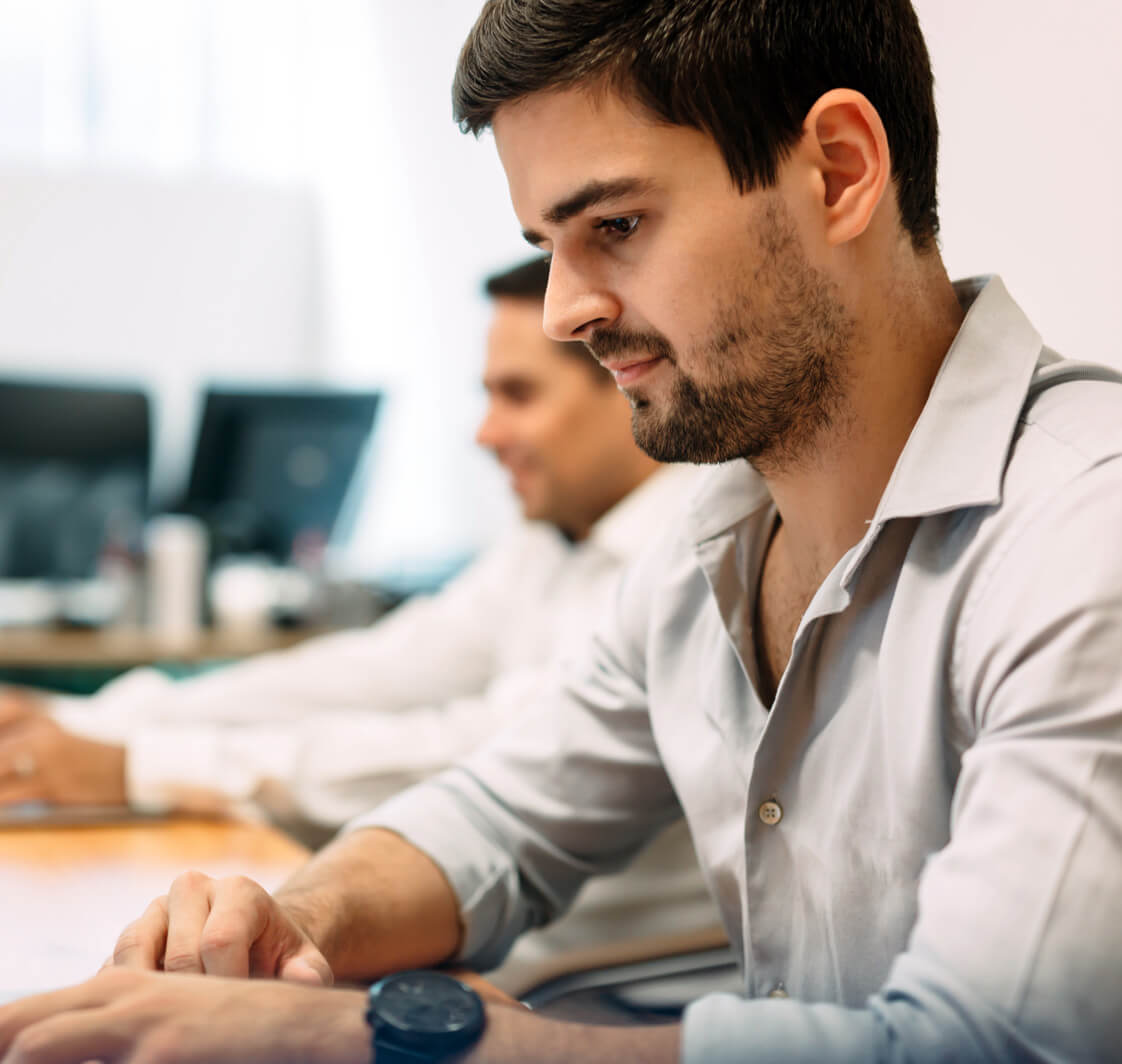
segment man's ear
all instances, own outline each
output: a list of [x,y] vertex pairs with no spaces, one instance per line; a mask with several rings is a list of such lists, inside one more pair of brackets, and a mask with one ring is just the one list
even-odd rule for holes
[[810,151],[821,180],[821,208],[824,213],[824,232],[829,243],[836,246],[853,239],[865,231],[883,197],[890,180],[891,164],[886,132],[878,113],[865,96],[855,90],[837,89],[828,92],[817,100],[804,120],[804,145]]

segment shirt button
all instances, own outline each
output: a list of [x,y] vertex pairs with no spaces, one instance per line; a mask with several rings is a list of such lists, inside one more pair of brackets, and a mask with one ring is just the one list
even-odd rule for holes
[[758,813],[760,819],[765,825],[774,826],[780,822],[783,816],[783,811],[779,802],[774,799],[770,799],[765,801],[759,806]]

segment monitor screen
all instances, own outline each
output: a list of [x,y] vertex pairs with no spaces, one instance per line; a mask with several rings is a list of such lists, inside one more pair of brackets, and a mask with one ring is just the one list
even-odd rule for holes
[[372,430],[380,399],[378,392],[307,390],[211,390],[207,393],[187,491],[180,510],[200,516],[210,527],[214,554],[261,553],[281,562],[288,561],[302,536],[326,542],[331,536],[348,489]]
[[107,535],[128,540],[137,537],[147,507],[150,455],[150,405],[145,393],[137,389],[114,389],[81,384],[6,379],[0,385],[0,578],[73,579],[91,576]]

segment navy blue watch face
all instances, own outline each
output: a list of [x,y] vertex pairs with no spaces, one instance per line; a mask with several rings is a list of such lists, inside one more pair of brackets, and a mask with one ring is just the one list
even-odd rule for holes
[[377,996],[376,1011],[379,1024],[407,1035],[434,1036],[472,1035],[479,1030],[483,1020],[483,1011],[478,996],[450,976],[435,972],[410,972],[388,977],[381,982]]

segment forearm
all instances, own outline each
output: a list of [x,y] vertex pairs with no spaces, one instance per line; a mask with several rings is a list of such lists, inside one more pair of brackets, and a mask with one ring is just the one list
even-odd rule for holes
[[574,1060],[586,1064],[677,1064],[680,1058],[680,1031],[677,1025],[647,1027],[621,1026],[617,1027],[597,1026],[560,1022],[539,1017],[525,1010],[506,1006],[488,1006],[486,1027],[483,1036],[473,1049],[457,1060],[459,1064],[524,1064],[528,1059],[538,1064],[571,1064]]
[[389,830],[373,828],[353,832],[327,846],[276,893],[277,900],[320,948],[338,980],[370,979],[390,971],[437,965],[456,954],[461,937],[458,900],[442,871],[427,855]]

